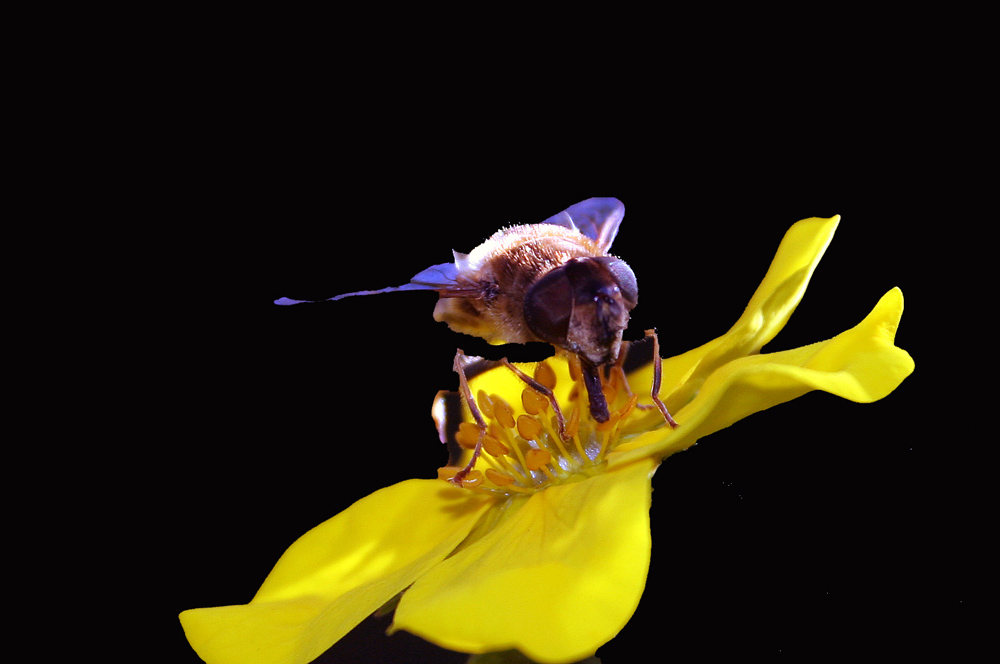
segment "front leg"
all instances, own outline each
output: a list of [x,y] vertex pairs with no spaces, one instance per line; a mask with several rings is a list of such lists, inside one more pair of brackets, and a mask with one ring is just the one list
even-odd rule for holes
[[558,402],[554,394],[551,389],[533,378],[504,358],[499,361],[523,381],[530,387],[547,399],[552,408],[557,420],[559,436],[564,442],[570,440],[566,430],[566,421]]
[[659,346],[657,334],[654,329],[645,330],[645,336],[653,338],[653,380],[651,388],[651,397],[653,402],[660,411],[668,425],[675,429],[678,425],[677,422],[673,419],[662,400],[659,398],[659,394],[661,382],[662,362],[659,352]]
[[487,431],[487,426],[472,394],[465,371],[465,367],[470,361],[461,349],[457,349],[453,367],[459,376],[460,388],[460,395],[469,408],[479,431],[477,440],[470,460],[466,466],[452,477],[449,481],[458,486],[462,486],[462,482],[474,467],[482,450],[483,441]]

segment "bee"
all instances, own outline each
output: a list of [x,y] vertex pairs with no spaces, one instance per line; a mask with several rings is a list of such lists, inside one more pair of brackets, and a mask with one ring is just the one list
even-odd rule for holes
[[[453,251],[453,262],[434,265],[416,274],[406,285],[341,294],[328,300],[408,290],[430,290],[439,293],[433,319],[447,324],[454,331],[480,337],[492,344],[546,342],[580,358],[592,417],[602,423],[611,417],[600,384],[600,368],[616,361],[621,350],[623,334],[638,298],[636,276],[627,263],[609,253],[624,215],[624,205],[617,198],[590,198],[574,205],[540,223],[502,228],[468,254]],[[281,298],[274,303],[287,306],[306,301]]]

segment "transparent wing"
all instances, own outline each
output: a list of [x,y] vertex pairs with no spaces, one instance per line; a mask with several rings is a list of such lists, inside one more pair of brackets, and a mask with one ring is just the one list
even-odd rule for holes
[[290,305],[309,302],[328,301],[334,301],[353,296],[378,294],[398,291],[417,290],[431,290],[452,296],[459,296],[468,292],[468,289],[461,286],[458,281],[458,268],[453,262],[431,266],[412,277],[409,283],[394,287],[390,287],[374,290],[366,290],[342,294],[323,300],[296,300],[282,297],[273,302],[278,305]]
[[624,215],[624,206],[621,201],[615,198],[608,197],[604,198],[590,198],[571,206],[562,212],[542,222],[578,230],[585,235],[595,241],[603,252],[607,253],[611,246],[616,236]]

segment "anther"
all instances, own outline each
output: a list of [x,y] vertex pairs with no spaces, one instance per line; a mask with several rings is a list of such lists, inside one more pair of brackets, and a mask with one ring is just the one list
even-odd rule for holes
[[493,419],[505,428],[510,429],[515,428],[515,421],[512,407],[504,400],[500,397],[495,395],[489,398],[493,406]]
[[485,469],[485,476],[489,481],[498,486],[507,486],[514,483],[515,479],[512,475],[489,468]]
[[493,435],[487,434],[483,439],[483,449],[491,456],[495,458],[500,458],[509,454],[510,452],[509,448],[505,445]]
[[549,403],[547,398],[530,388],[525,388],[521,394],[522,405],[525,411],[532,415],[543,413],[547,410]]
[[[483,473],[476,469],[471,469],[460,478],[461,483],[463,487],[474,487],[480,485],[483,481]],[[458,478],[458,475],[454,476]]]
[[619,418],[619,413],[610,413],[608,419],[602,422],[595,422],[595,431],[604,432],[611,430],[618,422]]
[[538,440],[543,428],[540,422],[530,415],[524,414],[517,418],[517,429],[520,436],[526,440]]
[[494,417],[492,400],[483,390],[479,390],[477,394],[477,403],[481,412],[487,419],[491,419]]
[[571,412],[566,427],[567,436],[574,437],[579,433],[580,421],[580,409],[576,406]]
[[618,414],[619,421],[625,421],[631,413],[633,409],[637,406],[638,396],[633,394],[629,398],[626,404]]
[[500,361],[517,376],[533,389],[544,396],[549,402],[552,407],[558,422],[558,428],[559,434],[564,440],[568,440],[565,433],[565,421],[557,400],[551,388],[537,381],[517,367],[512,364],[505,358]]
[[567,360],[570,377],[573,382],[579,382],[583,374],[581,361],[578,355],[574,354],[568,354]]
[[[639,405],[639,397],[631,392],[622,364],[622,353],[614,364],[602,367],[593,366],[572,353],[561,354],[556,361],[567,361],[574,383],[562,386],[561,393],[570,392],[569,405],[564,399],[560,405],[553,392],[558,375],[549,362],[537,363],[531,375],[505,360],[500,361],[524,382],[517,410],[501,396],[480,389],[473,395],[464,370],[470,360],[460,350],[456,355],[455,368],[459,375],[460,395],[473,421],[459,423],[454,439],[468,457],[466,466],[447,466],[439,470],[439,476],[456,485],[472,489],[509,495],[542,490],[553,483],[560,483],[576,473],[591,474],[594,466],[602,464],[607,453],[619,444],[622,430]],[[658,397],[660,373],[655,365],[651,407],[666,411]],[[668,413],[663,413],[667,423],[673,425]],[[595,401],[601,401],[603,408],[595,409]],[[483,463],[475,467],[481,455]],[[565,417],[562,408],[568,408]]]
[[462,468],[455,466],[445,466],[438,469],[437,472],[438,479],[447,480],[451,480]]
[[606,402],[610,404],[614,403],[617,393],[617,388],[613,381],[606,382],[602,381],[601,390],[605,397]]
[[556,376],[553,370],[547,362],[541,362],[536,367],[533,376],[537,382],[550,390],[554,389],[556,382]]
[[479,441],[480,434],[480,430],[478,426],[471,422],[461,422],[455,436],[455,440],[463,449],[474,449]]
[[545,450],[536,448],[530,448],[525,455],[525,462],[529,470],[537,470],[548,464],[551,460],[551,456],[549,452]]

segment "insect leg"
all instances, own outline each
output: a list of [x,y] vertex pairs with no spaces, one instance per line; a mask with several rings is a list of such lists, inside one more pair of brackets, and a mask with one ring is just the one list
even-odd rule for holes
[[460,392],[462,397],[468,406],[479,430],[478,438],[470,460],[466,466],[452,477],[449,481],[459,486],[473,468],[481,452],[484,438],[487,430],[487,426],[472,394],[465,371],[465,367],[469,360],[462,350],[458,349],[455,358],[453,368],[459,374]]
[[[625,391],[628,397],[633,397],[633,393],[628,382],[626,374],[624,370],[624,363],[629,351],[630,341],[623,340],[617,357],[614,364],[610,365],[610,370],[616,380]],[[637,404],[636,407],[643,410],[654,407],[650,405]]]
[[661,382],[662,362],[659,352],[659,346],[658,339],[655,329],[645,330],[645,336],[653,338],[653,367],[654,371],[653,380],[651,388],[651,397],[654,403],[660,411],[668,425],[675,429],[678,425],[677,422],[672,418],[665,405],[659,397],[660,386]]
[[566,432],[566,422],[558,403],[552,391],[547,386],[543,385],[517,367],[510,363],[506,358],[502,358],[500,362],[533,389],[544,396],[549,402],[552,407],[557,419],[560,438],[566,443],[570,440]]

